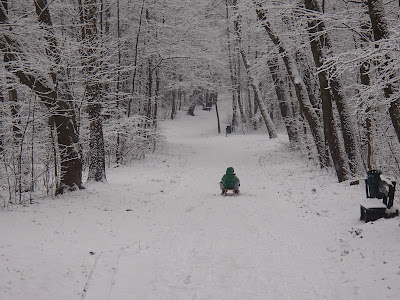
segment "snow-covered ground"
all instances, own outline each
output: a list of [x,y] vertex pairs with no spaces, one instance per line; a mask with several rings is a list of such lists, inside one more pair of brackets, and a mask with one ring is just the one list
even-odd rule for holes
[[[156,299],[400,299],[400,237],[399,218],[364,223],[359,220],[359,203],[365,196],[364,185],[350,186],[348,182],[338,184],[335,176],[319,169],[296,153],[291,152],[285,136],[270,141],[266,134],[231,135],[217,134],[215,111],[207,112],[196,109],[196,117],[190,117],[181,112],[174,121],[165,121],[160,124],[165,140],[154,154],[129,166],[108,170],[108,184],[89,184],[86,190],[63,195],[54,199],[43,199],[28,207],[16,206],[7,211],[0,211],[0,300],[44,299],[53,300],[93,299],[97,300]],[[237,196],[221,196],[217,184],[228,166],[233,166],[241,181],[241,193]]]

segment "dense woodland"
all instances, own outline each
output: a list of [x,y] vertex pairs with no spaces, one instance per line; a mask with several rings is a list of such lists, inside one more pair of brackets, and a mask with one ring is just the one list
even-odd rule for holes
[[399,50],[400,2],[392,0],[167,0],[0,0],[1,33],[0,102],[0,196],[2,208],[12,204],[29,203],[35,194],[54,195],[81,188],[88,181],[106,181],[106,167],[127,164],[155,150],[161,138],[157,130],[158,120],[174,118],[179,109],[193,115],[203,106],[213,105],[213,114],[222,94],[232,99],[232,110],[228,121],[237,134],[246,134],[254,131],[267,132],[266,138],[276,138],[278,134],[287,134],[293,151],[298,151],[320,167],[336,173],[339,182],[363,176],[368,169],[378,169],[394,177],[400,177],[400,135]]

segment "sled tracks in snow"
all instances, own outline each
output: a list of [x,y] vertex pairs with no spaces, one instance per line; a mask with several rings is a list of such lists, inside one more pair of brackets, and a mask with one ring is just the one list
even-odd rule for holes
[[98,253],[90,252],[90,263],[85,263],[88,265],[83,266],[86,279],[86,281],[81,291],[81,300],[103,300],[118,299],[118,296],[114,297],[113,298],[114,288],[119,277],[121,259],[126,256],[132,255],[136,252],[128,251],[132,246],[140,242],[136,242],[133,244],[114,251],[102,252]]

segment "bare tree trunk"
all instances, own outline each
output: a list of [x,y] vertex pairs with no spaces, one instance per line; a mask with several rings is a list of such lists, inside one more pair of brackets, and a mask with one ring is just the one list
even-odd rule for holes
[[153,115],[153,127],[156,128],[157,128],[157,123],[158,105],[160,85],[160,80],[158,67],[155,72],[155,99]]
[[217,122],[218,134],[221,133],[221,128],[219,115],[218,106],[218,94],[216,92],[212,92],[211,95],[212,99],[211,99],[215,104],[216,114],[217,118]]
[[[57,135],[57,139],[60,156],[60,178],[60,182],[55,194],[63,194],[66,190],[75,189],[75,187],[81,188],[82,174],[82,168],[81,157],[79,147],[79,135],[75,112],[74,108],[70,101],[64,101],[56,100],[52,108],[54,115],[51,119],[54,123]],[[45,38],[47,42],[46,52],[49,58],[53,59],[55,65],[57,69],[50,69],[50,75],[55,86],[58,87],[53,98],[60,99],[67,99],[72,100],[72,95],[69,86],[66,82],[66,71],[60,64],[61,59],[56,39],[54,35],[50,13],[47,0],[35,0],[34,2],[37,15],[40,23],[45,25],[44,29],[46,32]]]
[[[120,1],[118,0],[116,1],[117,25],[116,31],[117,35],[117,66],[118,68],[116,82],[116,100],[117,118],[120,119],[121,117],[119,112],[120,110],[120,106],[121,78],[121,73],[119,69],[121,66],[121,57],[120,40],[121,36],[120,21]],[[124,143],[124,139],[119,130],[117,131],[116,138],[116,163],[118,164],[122,163]],[[129,100],[128,105],[129,107]],[[96,24],[93,25],[96,26]]]
[[[357,140],[357,136],[355,132],[355,121],[353,118],[347,103],[342,93],[342,88],[339,79],[335,76],[331,76],[330,81],[330,86],[335,103],[339,114],[344,143],[345,150],[349,160],[350,170],[353,176],[360,175],[362,170],[361,157],[359,150],[360,146]],[[309,31],[312,37],[312,43],[318,43],[317,47],[324,48],[330,51],[331,45],[326,33],[324,35],[325,29],[324,23],[320,20],[316,20],[309,24]],[[306,5],[310,10],[319,11],[318,3],[314,0],[306,0]],[[314,58],[317,68],[322,66],[323,53],[318,51],[318,59]],[[323,76],[328,80],[328,74],[325,72],[318,72]],[[315,39],[314,34],[322,34],[319,39]],[[329,86],[320,88],[329,88]]]
[[249,83],[247,81],[246,85],[247,103],[247,115],[249,120],[252,120],[254,116],[253,113],[253,106],[251,94],[251,91]]
[[248,81],[253,90],[254,94],[255,100],[260,110],[260,112],[264,120],[270,138],[276,138],[277,134],[275,126],[273,123],[267,108],[264,103],[262,97],[261,93],[257,84],[252,74],[251,67],[247,57],[247,55],[242,46],[241,28],[240,19],[240,15],[238,11],[238,7],[236,5],[236,0],[234,2],[234,7],[238,14],[235,20],[235,30],[237,37],[238,45],[241,56],[247,73]]
[[[384,4],[382,0],[367,0],[368,7],[369,11],[374,39],[376,41],[389,37],[389,33],[386,22],[384,16]],[[400,99],[398,98],[390,103],[389,112],[395,132],[400,143]],[[393,93],[393,88],[392,84],[388,83],[384,89],[384,94],[386,98],[390,98]],[[394,75],[390,74],[389,78],[392,79]]]
[[231,44],[230,34],[229,17],[229,5],[228,0],[225,1],[226,7],[226,12],[227,28],[228,48],[228,52],[230,75],[231,82],[232,100],[232,130],[234,131],[237,124],[237,102],[235,90],[237,80],[236,76],[235,67],[234,69],[235,62],[233,56]]
[[298,142],[298,129],[296,126],[294,117],[292,113],[292,109],[289,101],[287,98],[284,88],[283,80],[280,74],[277,56],[276,58],[269,60],[268,64],[270,71],[274,84],[275,89],[282,118],[283,118],[291,145],[296,145]]
[[[243,102],[241,96],[241,70],[240,57],[240,53],[238,53],[237,68],[237,82],[236,86],[237,88],[237,98],[238,106],[240,114],[241,121],[242,123],[246,123],[246,120],[243,108]],[[235,22],[235,27],[237,26]],[[238,30],[236,27],[235,30]],[[238,43],[240,42],[239,40]]]
[[314,70],[309,70],[311,69],[308,62],[303,52],[299,51],[297,51],[295,57],[296,61],[299,62],[300,65],[303,60],[305,65],[308,65],[301,71],[302,75],[303,81],[305,85],[310,102],[316,112],[319,119],[322,120],[321,111],[322,111],[321,106],[321,99],[320,99],[318,90],[319,86],[318,82],[318,78],[313,76],[315,72]]
[[23,134],[21,128],[22,126],[20,116],[20,107],[18,103],[18,95],[17,90],[13,88],[8,91],[8,99],[10,103],[10,109],[12,121],[13,151],[14,180],[14,190],[15,202],[20,204],[22,199],[22,160],[23,138]]
[[[365,112],[366,114],[365,128],[366,132],[367,154],[367,169],[370,170],[372,169],[372,158],[373,154],[372,141],[372,127],[371,112],[371,108],[369,107],[368,106]],[[367,86],[371,85],[370,84],[370,78],[368,72],[368,67],[367,63],[365,63],[361,65],[360,70],[360,74],[361,84]]]
[[19,144],[19,140],[22,138],[21,127],[21,122],[19,116],[20,112],[20,108],[18,102],[18,95],[17,90],[13,88],[8,91],[8,98],[10,103],[10,107],[13,126],[12,127],[14,142],[15,146]]
[[[61,100],[57,100],[55,106],[54,122],[57,135],[57,141],[60,154],[60,172],[61,170],[60,179],[60,183],[56,194],[61,194],[69,190],[73,190],[77,188],[83,188],[82,183],[82,165],[79,144],[79,135],[75,112],[71,104]],[[48,101],[48,99],[39,93],[39,97],[44,101]]]
[[246,54],[243,49],[240,49],[240,50],[243,60],[247,73],[248,79],[251,87],[252,87],[254,94],[255,100],[260,110],[262,116],[264,120],[270,138],[275,138],[277,137],[277,133],[268,111],[264,103],[259,89],[251,73],[251,68],[247,58]]
[[[60,154],[60,182],[56,190],[56,194],[62,193],[66,190],[75,189],[76,186],[81,188],[82,172],[81,154],[79,148],[79,135],[78,126],[76,120],[75,109],[69,100],[72,100],[72,94],[69,86],[66,82],[66,71],[61,64],[60,54],[55,36],[53,31],[51,18],[47,0],[35,0],[34,2],[37,15],[40,23],[46,26],[43,28],[46,32],[45,38],[47,42],[46,52],[49,58],[53,60],[57,69],[51,68],[50,75],[54,84],[57,88],[55,95],[55,99],[67,99],[67,101],[56,101],[56,105],[53,106],[54,115],[50,121],[55,123],[53,124],[56,131],[57,141]],[[69,120],[69,114],[71,119]]]
[[[280,38],[273,32],[264,10],[260,8],[256,10],[258,18],[261,22],[268,35],[272,41],[277,47],[279,52],[282,57],[285,66],[289,76],[295,88],[297,98],[302,112],[310,127],[314,140],[318,154],[318,158],[322,168],[328,166],[328,160],[325,149],[325,141],[321,123],[315,110],[308,96],[306,87],[300,75],[298,68],[294,59],[288,52]],[[259,5],[258,1],[254,2]]]
[[[4,152],[3,143],[3,135],[0,134],[0,155],[2,155],[3,150]],[[0,103],[3,103],[4,101],[4,96],[2,92],[0,92]],[[0,127],[3,128],[3,123],[1,117],[0,120]],[[1,85],[0,90],[3,90],[3,86],[2,87]]]
[[[329,86],[328,75],[325,71],[319,71],[318,75],[320,86],[322,102],[325,137],[328,143],[339,182],[343,181],[349,178],[348,167],[348,161],[343,153],[339,135],[333,113],[332,98],[335,98],[337,107],[341,116],[341,120],[343,135],[345,137],[345,144],[351,165],[351,170],[354,175],[359,173],[360,168],[358,164],[361,160],[357,160],[358,146],[355,150],[357,144],[354,138],[354,133],[351,128],[351,122],[349,113],[345,108],[345,104],[343,99],[340,94],[340,85],[336,78],[332,78]],[[308,22],[308,26],[311,49],[316,67],[319,68],[322,66],[323,52],[322,50],[324,45],[330,46],[327,39],[328,38],[321,33],[324,29],[324,25],[321,20],[313,20]],[[308,10],[319,11],[318,4],[313,0],[305,0],[305,5]],[[317,36],[318,34],[322,34],[318,40]]]
[[136,77],[138,65],[137,66],[138,54],[139,40],[142,27],[143,15],[144,5],[146,0],[143,0],[140,12],[138,30],[136,36],[136,40],[135,45],[133,70],[132,81],[132,98],[129,102],[128,105],[127,116],[130,117],[132,113],[131,111],[132,99],[134,98],[135,94],[135,87]]
[[[63,193],[64,191],[82,187],[82,166],[79,148],[79,132],[78,134],[75,112],[73,106],[70,102],[71,98],[58,98],[57,93],[54,89],[49,87],[39,78],[34,76],[35,70],[23,70],[19,64],[19,57],[22,53],[17,42],[13,40],[10,36],[3,34],[0,45],[4,55],[3,59],[7,64],[7,70],[19,78],[20,82],[30,88],[38,95],[40,99],[54,114],[53,118],[57,134],[57,141],[61,159],[60,164],[62,174],[59,186],[55,194]],[[6,1],[3,1],[0,6],[0,24],[7,24]],[[46,1],[42,1],[47,6]],[[54,78],[54,73],[50,76]],[[55,50],[57,48],[54,42]]]
[[151,56],[148,60],[148,69],[147,88],[147,98],[148,96],[147,102],[146,115],[149,120],[151,117],[151,109],[152,95],[153,77],[152,63],[152,59]]
[[97,21],[96,17],[97,13],[97,0],[79,0],[81,7],[80,11],[82,23],[82,43],[83,49],[82,51],[87,61],[83,66],[85,74],[87,74],[88,79],[86,83],[86,98],[88,102],[87,110],[89,115],[89,130],[90,134],[89,139],[89,166],[88,181],[106,181],[104,140],[103,133],[101,110],[102,110],[101,97],[102,85],[96,81],[96,74],[99,62],[97,61],[95,56],[98,45]]
[[188,115],[194,116],[194,111],[197,104],[202,98],[202,90],[200,87],[195,89],[189,98],[190,99],[190,103],[189,108],[187,112]]
[[[367,152],[366,165],[367,170],[372,170],[373,150],[372,137],[373,139],[372,130],[372,112],[371,107],[367,104],[368,105],[365,110],[366,117],[365,121],[366,141]],[[370,63],[367,61],[360,66],[360,79],[361,85],[365,86],[369,86],[371,82],[369,72],[370,67]],[[361,47],[367,46],[372,39],[372,34],[368,33],[367,37],[363,36],[361,39]],[[369,33],[370,23],[362,20],[361,28]],[[363,9],[365,8],[369,14],[367,3],[363,3]]]
[[[171,120],[173,120],[175,116],[176,112],[176,91],[173,89],[171,93]],[[191,114],[194,115],[194,114],[195,113]],[[193,110],[194,112],[194,107]]]
[[35,171],[34,156],[35,158],[34,152],[35,146],[34,148],[35,142],[35,121],[36,123],[35,117],[36,103],[36,99],[34,99],[33,107],[32,112],[32,126],[31,145],[31,176],[30,185],[29,192],[30,190],[30,195],[29,199],[31,204],[32,204],[32,194],[35,190]]
[[104,136],[103,138],[102,118],[101,114],[102,106],[99,97],[99,92],[95,89],[100,89],[100,84],[87,86],[87,99],[90,103],[87,107],[88,112],[90,120],[89,127],[90,136],[89,143],[90,154],[89,155],[89,165],[88,182],[93,180],[99,182],[106,180],[105,165]]

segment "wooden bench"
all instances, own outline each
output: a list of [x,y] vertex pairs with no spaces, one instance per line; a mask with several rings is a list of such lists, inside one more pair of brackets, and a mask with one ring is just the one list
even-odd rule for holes
[[365,202],[360,203],[360,220],[365,220],[366,223],[370,221],[374,221],[376,220],[384,217],[386,209],[387,208],[380,199],[373,199],[369,198],[368,201],[363,201]]
[[387,207],[381,200],[382,199],[374,199],[368,198],[363,201],[360,205],[360,220],[364,220],[366,223],[370,221],[374,221],[379,219],[382,218],[392,218],[399,215],[399,211],[395,208],[389,209]]

